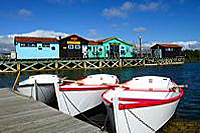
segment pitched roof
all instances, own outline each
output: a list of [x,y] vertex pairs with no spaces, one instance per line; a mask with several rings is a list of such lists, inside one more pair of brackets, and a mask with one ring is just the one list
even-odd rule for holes
[[163,43],[161,44],[157,44],[151,47],[152,48],[157,46],[166,47],[183,47],[183,46],[171,43]]
[[94,41],[89,41],[88,45],[102,45],[100,42]]
[[65,40],[67,38],[74,37],[75,36],[87,41],[89,41],[89,40],[80,36],[76,34],[72,34],[59,40],[60,41]]
[[56,42],[59,41],[55,38],[43,37],[15,37],[15,41],[23,41],[36,42]]
[[97,42],[101,42],[109,40],[115,38],[113,37],[108,37],[108,38],[97,40]]
[[110,38],[100,39],[102,40],[97,40],[97,42],[103,42],[113,39],[115,39],[129,45],[131,45],[131,44],[120,39],[116,37],[108,37]]

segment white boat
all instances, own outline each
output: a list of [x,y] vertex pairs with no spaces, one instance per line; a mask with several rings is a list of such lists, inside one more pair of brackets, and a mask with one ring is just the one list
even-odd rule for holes
[[31,76],[27,79],[19,83],[17,90],[20,94],[27,95],[25,96],[31,97],[35,100],[40,101],[46,104],[51,105],[54,107],[56,107],[56,105],[52,105],[58,102],[57,101],[55,93],[55,89],[58,85],[59,79],[57,76],[58,75],[44,74],[39,74],[41,75],[37,75]]
[[57,97],[59,110],[63,112],[72,116],[74,116],[84,112],[93,108],[101,104],[102,103],[102,99],[100,98],[100,94],[104,91],[110,89],[112,85],[113,85],[117,84],[119,80],[118,79],[115,75],[101,74],[97,74],[95,75],[91,75],[74,83],[67,83],[63,85],[60,86],[59,89],[56,89],[56,93]]
[[171,118],[175,111],[179,101],[183,94],[182,90],[176,83],[165,77],[153,76],[145,76],[139,77],[134,78],[127,82],[118,86],[122,87],[116,87],[110,90],[103,92],[101,96],[106,106],[113,132],[120,133],[151,133],[155,132],[159,129]]

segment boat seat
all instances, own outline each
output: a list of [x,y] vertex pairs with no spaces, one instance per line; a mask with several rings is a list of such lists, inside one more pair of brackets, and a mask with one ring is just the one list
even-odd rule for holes
[[154,76],[143,76],[145,77],[140,77],[134,78],[128,82],[126,83],[129,87],[130,85],[130,89],[136,89],[136,90],[138,89],[151,91],[158,90],[169,91],[170,86],[172,86],[169,78]]
[[95,75],[91,75],[84,79],[83,80],[84,84],[87,85],[101,85],[106,84],[113,85],[117,83],[118,83],[118,79],[115,75],[101,74],[97,74]]

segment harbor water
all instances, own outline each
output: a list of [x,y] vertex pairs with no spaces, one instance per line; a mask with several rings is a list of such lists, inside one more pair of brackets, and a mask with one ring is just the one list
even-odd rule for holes
[[[38,72],[30,72],[22,73],[20,77],[20,81],[27,79],[30,75],[34,75],[44,73],[55,74],[62,78],[62,77],[66,77],[68,79],[79,79],[92,74],[103,73],[116,75],[120,79],[120,83],[122,83],[134,77],[151,75],[169,77],[178,84],[180,85],[187,84],[188,88],[184,89],[184,94],[180,101],[180,102],[176,111],[175,116],[184,120],[191,121],[199,121],[200,119],[200,63],[183,63],[185,64],[176,65],[156,66],[138,67],[118,68],[112,69],[104,69],[82,70],[78,70],[72,71],[74,70],[66,71],[58,71],[52,72],[54,71]],[[3,88],[7,87],[11,88],[15,80],[16,76],[16,74],[0,74],[0,88]],[[100,112],[99,113],[97,108],[97,112],[92,119],[105,118],[105,111]],[[101,124],[103,123],[103,120],[99,120]]]

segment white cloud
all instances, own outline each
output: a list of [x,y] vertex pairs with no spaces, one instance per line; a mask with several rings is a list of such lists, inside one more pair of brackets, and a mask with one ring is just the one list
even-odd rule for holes
[[185,46],[182,48],[184,49],[200,49],[200,42],[196,41],[179,41],[177,42],[173,42],[178,44],[181,45]]
[[113,17],[119,17],[124,18],[128,17],[129,13],[132,11],[148,12],[161,10],[162,11],[167,11],[169,7],[167,6],[169,5],[165,4],[161,1],[154,2],[150,1],[146,2],[148,1],[142,3],[138,3],[129,1],[127,1],[122,4],[122,5],[118,7],[114,7],[106,8],[102,11],[102,15],[104,16]]
[[104,16],[113,17],[120,17],[124,18],[128,16],[128,12],[134,7],[134,4],[132,2],[128,1],[126,2],[124,2],[120,7],[112,8],[106,8],[102,11],[102,15]]
[[24,9],[20,9],[18,12],[18,15],[22,17],[28,17],[32,16],[32,11],[28,10],[23,8]]
[[160,2],[149,2],[151,3],[140,4],[138,5],[138,9],[141,11],[155,11],[160,9],[162,5]]
[[13,50],[15,49],[14,42],[14,37],[17,36],[33,37],[60,37],[58,36],[65,37],[69,35],[69,34],[64,33],[60,32],[49,31],[45,30],[38,30],[28,33],[15,34],[9,35],[0,36],[0,50],[4,49],[5,51],[5,49],[9,50]]
[[43,30],[38,30],[28,33],[16,34],[8,35],[9,37],[13,37],[14,38],[16,36],[20,36],[35,37],[59,37],[59,36],[63,37],[68,36],[68,34],[60,32],[51,31]]
[[144,27],[137,27],[133,29],[132,33],[135,34],[137,32],[142,32],[146,31],[146,28]]
[[94,38],[98,36],[97,31],[96,29],[89,29],[89,31],[88,36],[92,38]]

